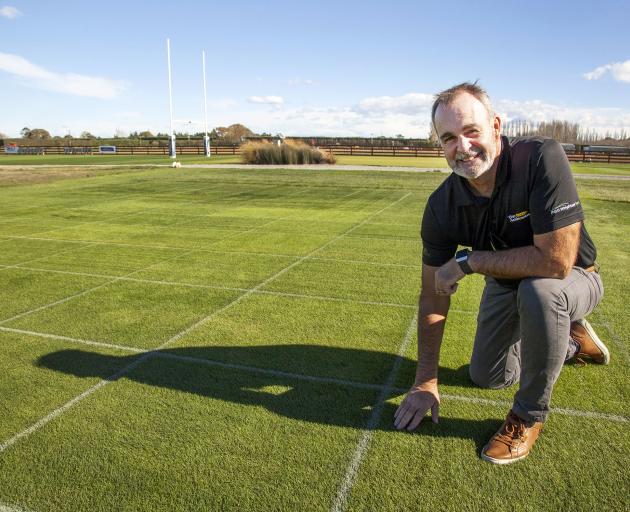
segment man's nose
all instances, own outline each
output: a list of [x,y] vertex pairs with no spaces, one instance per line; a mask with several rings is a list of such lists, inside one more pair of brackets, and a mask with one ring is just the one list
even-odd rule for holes
[[459,136],[457,139],[457,150],[461,152],[468,152],[471,146],[470,142],[468,138],[464,136]]

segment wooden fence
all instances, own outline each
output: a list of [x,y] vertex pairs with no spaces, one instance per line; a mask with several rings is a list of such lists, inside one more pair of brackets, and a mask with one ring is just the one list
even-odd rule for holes
[[[444,157],[444,151],[440,148],[376,146],[328,145],[330,146],[318,146],[323,150],[338,155],[396,157]],[[630,164],[630,153],[566,151],[569,161],[614,164]],[[79,146],[55,146],[37,147],[33,146],[19,148],[27,151],[19,154],[76,155],[99,155],[99,147]],[[116,155],[156,155],[168,156],[168,148],[164,146],[117,146]],[[240,154],[238,145],[211,146],[211,155],[236,155]],[[201,145],[177,145],[177,155],[196,155],[201,156],[205,153]],[[4,147],[0,145],[0,156],[5,155]]]

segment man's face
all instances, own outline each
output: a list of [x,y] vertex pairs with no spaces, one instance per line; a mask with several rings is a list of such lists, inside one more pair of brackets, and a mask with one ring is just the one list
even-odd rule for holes
[[492,118],[482,103],[472,95],[464,92],[457,95],[449,105],[440,104],[435,114],[435,127],[449,165],[455,173],[467,179],[476,179],[491,169],[500,150],[500,119],[496,116]]

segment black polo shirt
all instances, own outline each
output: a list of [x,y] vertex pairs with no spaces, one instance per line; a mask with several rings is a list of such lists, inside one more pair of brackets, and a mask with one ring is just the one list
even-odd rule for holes
[[[583,220],[584,215],[568,160],[562,146],[550,138],[518,138],[511,141],[502,136],[502,148],[498,165],[494,190],[490,199],[474,195],[466,179],[453,173],[431,194],[425,208],[421,230],[423,245],[423,263],[432,266],[441,266],[454,256],[458,245],[470,247],[474,250],[498,250],[533,245],[533,235],[547,233]],[[580,243],[576,265],[585,269],[594,264],[596,255],[595,247],[582,222]],[[517,284],[519,280],[500,280],[505,284]]]

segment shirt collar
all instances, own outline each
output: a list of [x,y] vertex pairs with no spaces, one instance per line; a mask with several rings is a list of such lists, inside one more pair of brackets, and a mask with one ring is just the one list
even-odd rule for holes
[[[501,151],[497,168],[497,173],[495,182],[495,186],[493,194],[509,179],[511,172],[511,161],[509,147],[509,139],[505,136],[501,136]],[[455,193],[455,201],[457,206],[470,206],[477,203],[474,195],[466,182],[467,180],[453,172],[451,176],[453,180],[453,186]]]

